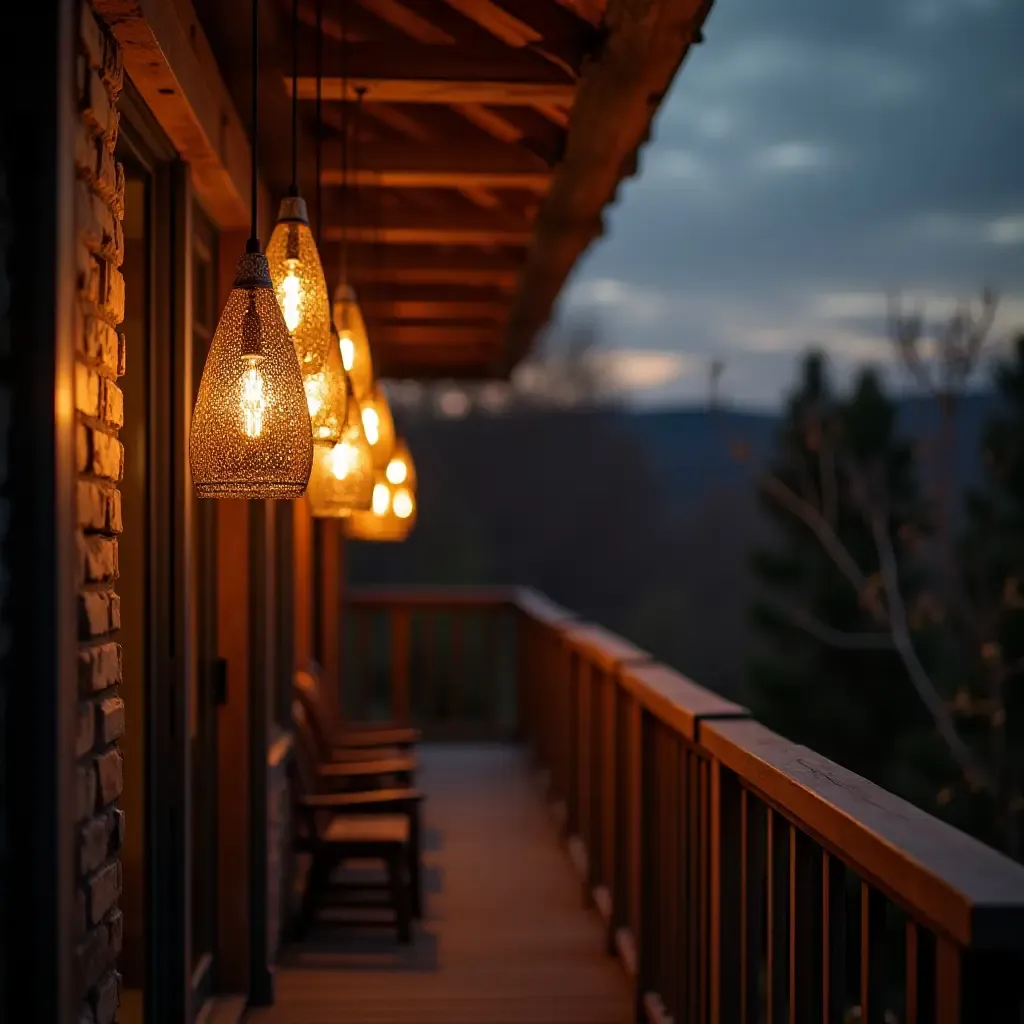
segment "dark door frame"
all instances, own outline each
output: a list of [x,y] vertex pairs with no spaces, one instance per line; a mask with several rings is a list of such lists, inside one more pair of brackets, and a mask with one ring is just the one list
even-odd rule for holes
[[191,519],[187,478],[187,432],[191,406],[191,201],[188,166],[183,163],[128,81],[121,99],[121,140],[151,177],[148,214],[150,249],[148,335],[147,557],[148,577],[146,721],[146,982],[144,998],[146,1024],[173,1024],[192,1019],[197,1008],[191,1007],[189,790],[190,766],[188,724],[191,660],[189,656],[190,544]]

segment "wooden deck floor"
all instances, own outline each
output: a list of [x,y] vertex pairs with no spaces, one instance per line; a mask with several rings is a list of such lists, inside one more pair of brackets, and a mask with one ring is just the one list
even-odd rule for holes
[[397,947],[390,932],[374,935],[322,927],[301,946],[288,950],[277,976],[277,1005],[272,1009],[251,1013],[248,1019],[263,1024],[622,1024],[631,1019],[627,982],[617,963],[605,953],[597,914],[583,907],[580,885],[516,749],[454,746],[424,749],[421,784],[427,792],[426,916],[411,947]]

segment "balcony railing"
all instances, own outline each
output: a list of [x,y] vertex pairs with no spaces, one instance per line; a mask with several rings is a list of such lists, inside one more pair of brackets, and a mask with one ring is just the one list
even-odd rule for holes
[[359,592],[351,599],[346,708],[354,716],[390,714],[419,723],[429,738],[519,738],[527,743],[582,880],[584,896],[606,923],[608,949],[634,978],[638,1020],[685,1022],[886,1022],[940,1024],[1020,1021],[1024,978],[1024,867],[810,750],[767,730],[740,706],[705,690],[625,641],[529,590],[406,590]]

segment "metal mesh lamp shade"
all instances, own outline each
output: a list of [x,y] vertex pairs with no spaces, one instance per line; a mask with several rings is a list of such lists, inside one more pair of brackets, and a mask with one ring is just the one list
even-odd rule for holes
[[333,318],[338,330],[342,361],[349,378],[351,392],[361,403],[373,388],[374,372],[370,347],[365,325],[354,290],[348,285],[341,285],[334,291]]
[[384,471],[377,474],[373,491],[370,510],[353,513],[346,526],[346,535],[351,539],[380,542],[393,542],[405,540],[416,523],[416,472],[409,452],[404,442],[398,440],[395,450]]
[[379,387],[375,386],[361,404],[363,429],[373,454],[374,466],[378,471],[386,468],[394,452],[395,440],[395,429],[390,407],[384,394]]
[[303,495],[310,475],[313,452],[310,419],[301,375],[292,344],[273,290],[266,257],[256,252],[244,254],[238,262],[235,282],[217,326],[205,364],[190,428],[189,453],[193,481],[198,497],[214,498],[291,499]]
[[310,228],[305,201],[299,196],[289,196],[281,201],[278,218],[266,250],[273,285],[303,376],[320,370],[326,358],[330,341],[330,305],[326,283],[319,254]]
[[312,515],[317,518],[340,518],[349,516],[355,510],[370,508],[373,494],[374,476],[372,453],[363,433],[358,402],[350,397],[342,439],[332,447],[316,445],[312,472],[307,492]]
[[324,361],[319,370],[304,376],[303,381],[311,423],[314,444],[332,446],[342,438],[348,403],[348,380],[343,368],[336,334],[332,324],[330,330],[331,341]]

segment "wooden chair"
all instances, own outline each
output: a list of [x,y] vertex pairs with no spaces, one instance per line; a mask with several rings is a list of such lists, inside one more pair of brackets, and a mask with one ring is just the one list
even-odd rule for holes
[[[422,913],[422,872],[420,807],[424,796],[409,783],[396,783],[393,769],[397,760],[391,759],[360,764],[325,764],[320,762],[305,706],[300,699],[295,699],[292,706],[295,731],[294,760],[299,788],[295,795],[296,804],[301,814],[322,811],[340,814],[366,814],[401,815],[408,819],[408,874],[413,916],[419,918]],[[360,771],[359,781],[377,784],[354,791],[350,784],[354,768]]]
[[319,689],[319,672],[314,663],[308,671],[296,671],[294,678],[294,689],[307,702],[314,731],[318,734],[318,742],[324,752],[330,754],[329,760],[345,760],[352,750],[371,748],[393,747],[406,752],[420,740],[419,730],[392,722],[345,722],[340,725],[331,721]]
[[357,750],[335,751],[325,747],[323,735],[316,727],[317,715],[315,702],[309,693],[296,687],[296,694],[293,703],[293,718],[297,732],[302,735],[314,766],[314,773],[321,781],[335,789],[354,789],[379,787],[412,786],[418,762],[413,754],[393,748],[368,747]]
[[[377,860],[385,866],[387,898],[383,904],[362,900],[342,905],[365,907],[384,906],[392,910],[400,942],[411,941],[411,919],[421,915],[419,806],[423,795],[411,789],[339,793],[318,791],[318,782],[305,740],[299,736],[292,759],[290,775],[297,825],[294,849],[312,856],[296,932],[301,936],[309,929],[319,910],[339,887],[332,876],[348,860]],[[341,882],[340,889],[380,891],[380,885],[359,885]]]

